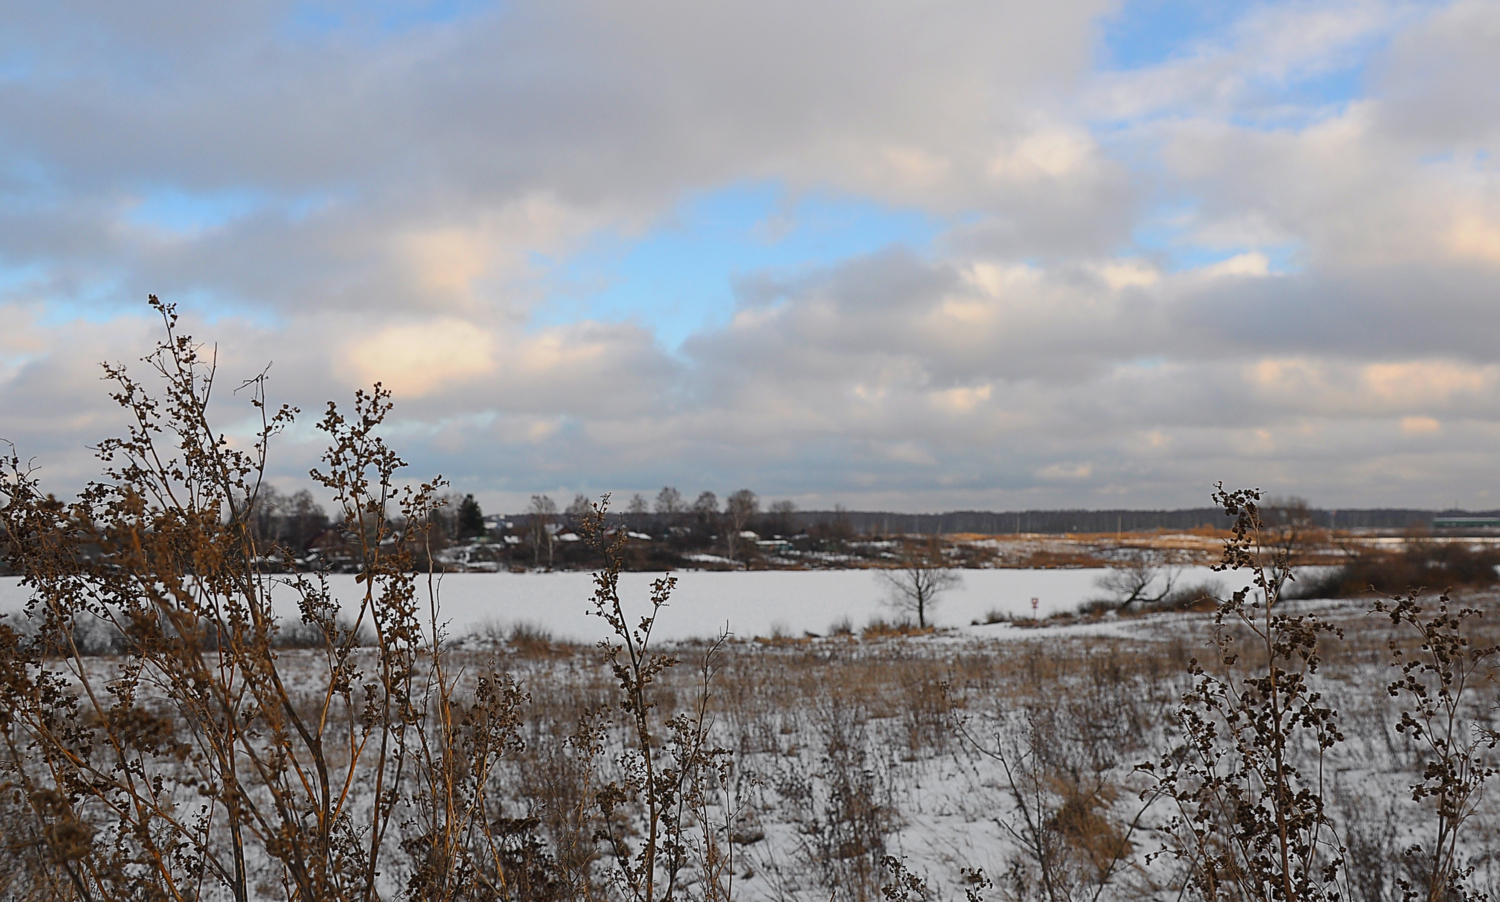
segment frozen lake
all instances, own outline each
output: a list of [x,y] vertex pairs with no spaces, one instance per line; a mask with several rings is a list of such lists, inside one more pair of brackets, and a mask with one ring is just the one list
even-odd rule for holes
[[[788,634],[827,633],[833,623],[847,617],[857,629],[876,616],[894,619],[895,613],[881,603],[889,591],[871,570],[830,570],[826,571],[677,572],[678,586],[660,621],[657,635],[666,638],[707,637],[726,627],[738,637],[766,636],[778,629]],[[592,642],[605,636],[604,623],[588,614],[593,587],[591,574],[584,572],[547,573],[455,573],[440,577],[441,619],[448,622],[450,635],[458,636],[489,624],[534,623],[550,630],[559,637]],[[1071,609],[1103,594],[1095,582],[1107,569],[1045,570],[962,570],[962,584],[943,593],[929,618],[939,626],[964,626],[994,610],[1020,618],[1031,616],[1031,599],[1036,597],[1040,616]],[[649,602],[649,585],[660,573],[626,573],[621,575],[621,596],[631,617],[644,613]],[[18,578],[0,578],[0,610],[13,611],[23,606],[26,596]],[[345,605],[360,596],[352,575],[334,575],[329,580],[335,594]],[[1217,577],[1229,586],[1231,580],[1202,566],[1184,569],[1178,585],[1196,584]],[[282,616],[297,616],[294,596],[284,589],[274,596]]]

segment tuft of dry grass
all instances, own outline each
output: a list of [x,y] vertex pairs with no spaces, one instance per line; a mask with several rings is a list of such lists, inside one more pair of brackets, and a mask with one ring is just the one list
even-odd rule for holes
[[880,617],[871,619],[861,631],[861,638],[868,640],[886,638],[908,638],[936,634],[936,627],[922,627],[908,621],[901,620],[895,621],[888,621]]

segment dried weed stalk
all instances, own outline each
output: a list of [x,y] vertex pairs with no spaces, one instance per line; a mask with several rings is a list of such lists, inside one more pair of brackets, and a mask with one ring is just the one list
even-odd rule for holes
[[[36,837],[19,855],[26,897],[41,899],[235,899],[368,900],[398,895],[423,899],[513,898],[514,834],[497,825],[487,791],[496,763],[516,748],[519,689],[502,676],[481,677],[473,698],[458,699],[441,650],[436,589],[429,581],[424,606],[413,570],[440,480],[411,489],[396,484],[403,462],[377,435],[390,404],[386,391],[357,392],[351,416],[330,404],[319,426],[331,443],[313,477],[339,502],[344,540],[357,555],[362,593],[342,624],[326,583],[306,574],[271,576],[263,562],[292,555],[260,543],[252,515],[272,439],[293,421],[295,409],[266,407],[265,372],[242,385],[261,421],[248,449],[215,432],[207,415],[216,385],[215,359],[178,330],[175,310],[151,298],[167,336],[144,361],[157,379],[152,387],[116,365],[104,368],[130,421],[126,434],[98,446],[105,474],[67,505],[43,494],[32,469],[11,450],[0,486],[6,557],[31,593],[25,624],[0,624],[0,775],[20,835]],[[307,649],[283,650],[271,596],[277,586],[296,598]],[[79,643],[80,627],[101,622],[120,638],[117,657],[91,657]]]
[[1431,806],[1431,845],[1413,844],[1403,854],[1413,879],[1397,879],[1405,899],[1432,902],[1478,898],[1463,885],[1474,869],[1460,862],[1462,829],[1475,812],[1485,782],[1496,773],[1491,754],[1500,740],[1495,731],[1476,726],[1467,696],[1483,682],[1493,682],[1493,663],[1500,646],[1473,644],[1469,622],[1483,613],[1467,606],[1452,611],[1447,593],[1436,599],[1436,611],[1424,610],[1416,590],[1374,605],[1374,611],[1389,616],[1393,624],[1418,641],[1415,649],[1408,648],[1396,637],[1390,641],[1391,666],[1397,668],[1400,676],[1388,685],[1389,696],[1406,701],[1395,729],[1419,748],[1422,779],[1411,786],[1411,800]]
[[1183,743],[1142,769],[1158,778],[1158,788],[1177,803],[1170,850],[1190,864],[1192,882],[1206,899],[1256,902],[1320,902],[1348,896],[1340,882],[1343,853],[1324,803],[1324,768],[1327,752],[1343,740],[1335,712],[1308,682],[1319,666],[1319,639],[1340,631],[1313,615],[1293,615],[1281,612],[1282,589],[1291,577],[1293,544],[1261,522],[1258,490],[1225,491],[1220,486],[1214,499],[1236,521],[1217,570],[1248,570],[1252,583],[1220,603],[1215,618],[1213,671],[1194,660],[1188,669],[1193,681],[1178,710]]
[[[697,692],[690,709],[665,718],[658,714],[654,688],[664,672],[680,663],[677,656],[654,649],[651,631],[677,580],[669,575],[653,581],[650,599],[651,610],[632,625],[619,597],[619,580],[627,537],[624,530],[606,531],[607,495],[584,525],[586,540],[605,557],[605,567],[595,573],[594,613],[609,625],[614,637],[599,644],[619,691],[618,705],[628,729],[628,741],[615,760],[617,775],[595,793],[603,823],[598,835],[613,851],[617,887],[633,902],[653,902],[675,898],[694,851],[698,854],[700,893],[707,900],[729,899],[732,889],[733,869],[732,822],[714,823],[712,798],[730,782],[730,751],[710,744],[712,683],[725,635],[709,645],[699,664]],[[603,751],[603,734],[591,748],[596,756]],[[633,847],[631,834],[641,837]]]

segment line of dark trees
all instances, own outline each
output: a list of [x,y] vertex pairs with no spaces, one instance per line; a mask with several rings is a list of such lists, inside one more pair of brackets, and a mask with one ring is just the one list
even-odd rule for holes
[[[1188,530],[1205,527],[1228,528],[1233,522],[1214,507],[1164,510],[1073,510],[959,511],[920,514],[874,511],[797,511],[791,519],[801,528],[842,518],[857,535],[976,533],[991,535],[1025,533],[1053,534],[1074,533],[1147,532],[1159,529]],[[1404,508],[1339,510],[1309,508],[1306,512],[1311,525],[1319,528],[1404,530],[1416,527],[1430,528],[1435,518],[1450,517],[1500,518],[1500,511],[1425,510]]]
[[[939,513],[916,513],[843,510],[799,510],[790,502],[780,501],[753,512],[754,529],[766,535],[792,535],[815,528],[863,536],[973,533],[991,535],[1026,533],[1046,534],[1136,532],[1206,528],[1227,529],[1233,522],[1215,507],[1153,510],[1125,509],[1087,510],[954,511]],[[1306,523],[1319,528],[1400,530],[1431,527],[1434,519],[1445,517],[1500,518],[1500,511],[1435,510],[1392,508],[1341,510],[1306,508]],[[616,514],[622,520],[646,530],[687,510],[700,514],[717,508],[717,497],[707,491],[690,507],[666,510],[636,504]],[[524,520],[529,514],[506,515],[512,521]]]
[[[683,566],[761,566],[785,558],[809,560],[820,555],[852,565],[884,553],[864,540],[887,537],[965,533],[988,535],[1185,531],[1203,527],[1226,528],[1231,525],[1219,509],[962,511],[927,514],[843,510],[800,511],[789,500],[763,504],[755,492],[741,488],[722,500],[709,490],[689,501],[676,488],[664,487],[650,503],[640,494],[613,505],[608,520],[613,528],[628,532],[627,565],[633,569],[670,569]],[[437,556],[439,567],[578,569],[596,566],[598,554],[579,536],[593,501],[580,493],[563,509],[547,495],[534,495],[526,512],[487,518],[472,494],[450,493],[434,516],[437,529],[427,533],[417,557]],[[267,565],[340,569],[352,559],[353,540],[307,489],[286,494],[263,484],[251,511],[257,545],[267,550]],[[1287,515],[1310,527],[1473,534],[1496,531],[1488,528],[1431,529],[1435,518],[1500,517],[1500,512],[1404,509],[1331,510],[1312,508],[1299,499],[1282,499],[1285,510],[1268,506],[1267,516]],[[392,524],[395,536],[404,533],[404,524]]]
[[[674,532],[682,546],[703,544],[710,536],[723,536],[725,546],[734,545],[741,532],[753,531],[763,538],[811,534],[830,539],[878,536],[970,533],[994,535],[1135,532],[1229,527],[1231,522],[1218,508],[1082,510],[960,511],[921,513],[845,510],[798,510],[791,501],[774,501],[764,505],[754,492],[742,488],[722,500],[712,491],[701,492],[691,501],[674,487],[664,487],[651,502],[639,494],[613,506],[610,519],[626,527],[665,541]],[[255,508],[260,537],[303,549],[329,528],[332,520],[307,490],[282,495],[266,485]],[[1303,508],[1304,523],[1319,528],[1394,530],[1430,527],[1435,519],[1446,517],[1500,517],[1500,511],[1432,510],[1401,508],[1339,510]],[[542,545],[542,532],[549,529],[555,534],[574,529],[588,514],[593,500],[579,493],[564,509],[547,495],[535,495],[526,512],[504,515],[510,531],[529,539],[528,544]],[[443,535],[454,543],[483,537],[493,531],[473,495],[451,494],[439,514]]]

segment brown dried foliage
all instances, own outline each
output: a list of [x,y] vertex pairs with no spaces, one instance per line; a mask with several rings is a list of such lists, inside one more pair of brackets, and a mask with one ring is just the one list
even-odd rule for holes
[[[298,412],[266,407],[264,372],[240,386],[261,419],[252,447],[242,448],[214,430],[208,418],[217,378],[214,356],[177,331],[176,312],[152,297],[167,337],[144,360],[155,380],[143,383],[121,366],[104,367],[130,423],[126,435],[99,445],[105,475],[65,505],[42,493],[35,474],[12,450],[0,486],[6,555],[32,595],[25,618],[0,625],[0,791],[13,822],[0,871],[0,892],[17,899],[161,899],[437,900],[584,898],[594,896],[595,830],[621,850],[642,805],[648,832],[636,865],[621,864],[626,883],[641,882],[640,899],[657,899],[656,873],[675,874],[687,852],[681,812],[699,800],[700,771],[718,755],[702,743],[709,664],[697,714],[656,722],[647,685],[672,660],[647,657],[644,641],[608,615],[630,652],[623,662],[609,649],[638,746],[622,756],[625,778],[605,782],[592,804],[540,813],[507,793],[517,780],[510,766],[524,746],[526,693],[510,675],[492,666],[466,669],[449,665],[436,582],[421,576],[441,479],[409,488],[398,477],[405,464],[378,435],[391,403],[383,388],[357,393],[350,414],[330,403],[319,424],[330,444],[312,478],[339,504],[346,545],[357,555],[359,596],[340,607],[318,574],[267,572],[266,560],[293,561],[289,550],[263,544],[252,515],[272,440]],[[559,747],[556,772],[576,789],[591,782],[611,712],[589,713]],[[273,591],[296,599],[296,649],[288,649],[273,607]],[[99,628],[116,638],[111,657],[93,656],[78,639]],[[675,755],[658,767],[649,751],[662,741],[662,729]],[[619,562],[600,582],[613,587]]]

